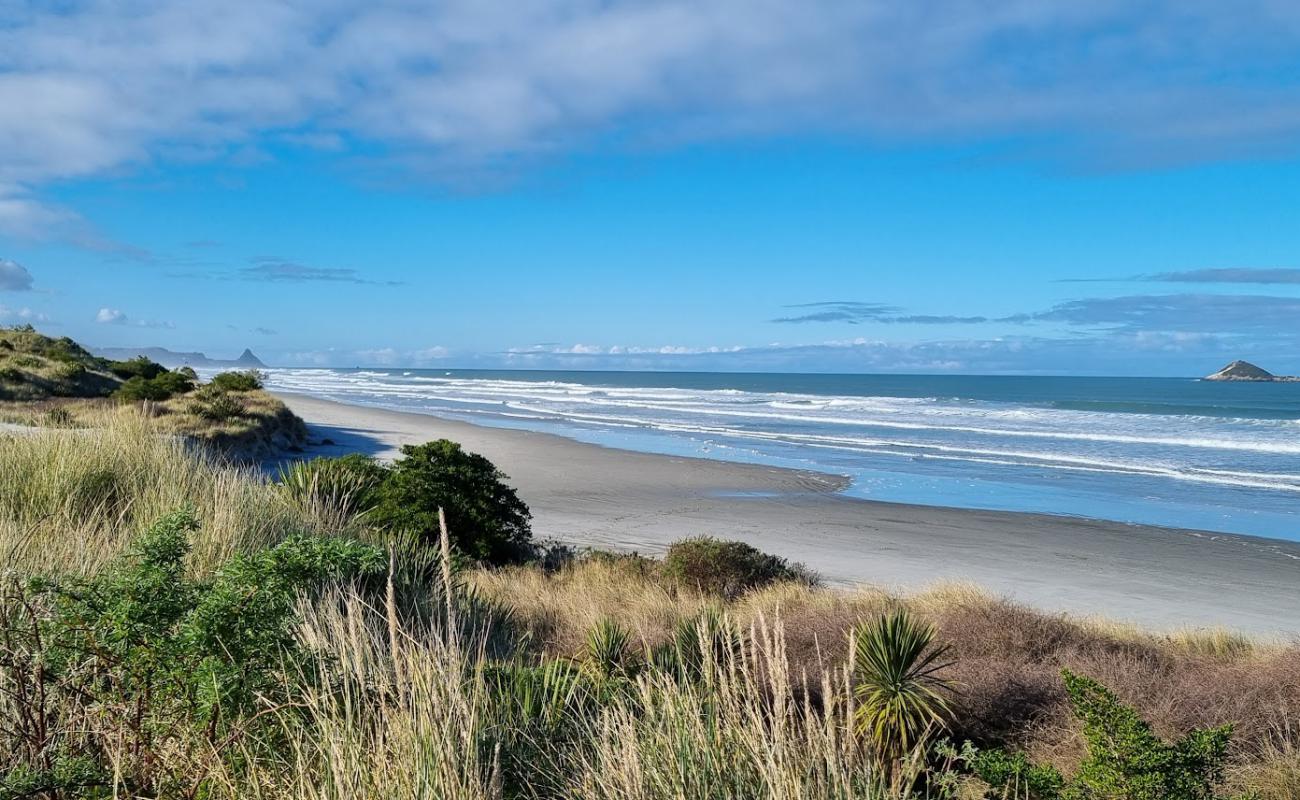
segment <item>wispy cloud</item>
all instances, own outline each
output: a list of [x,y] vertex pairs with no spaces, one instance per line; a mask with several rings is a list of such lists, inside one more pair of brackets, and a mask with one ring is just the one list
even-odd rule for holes
[[266,259],[258,261],[255,265],[238,270],[238,275],[245,280],[288,283],[327,282],[394,286],[401,282],[372,280],[362,277],[358,270],[349,268],[333,268],[310,266],[283,260]]
[[1139,295],[1074,300],[1059,304],[1049,310],[1032,315],[1034,319],[1084,326],[1113,326],[1132,331],[1180,331],[1237,334],[1267,332],[1282,337],[1300,336],[1300,297],[1208,294],[1176,294],[1172,295]]
[[946,315],[905,313],[902,308],[886,304],[852,301],[825,301],[790,305],[785,308],[807,310],[803,312],[770,320],[775,323],[795,324],[810,323],[834,323],[839,322],[851,324],[873,323],[931,325],[958,325],[988,323],[992,321],[1017,323],[1029,320],[1026,314],[992,318],[980,315]]
[[0,259],[0,291],[9,291],[13,292],[30,291],[33,287],[34,282],[31,273],[22,265],[11,260]]
[[1156,282],[1278,285],[1291,284],[1300,285],[1300,269],[1294,268],[1213,268],[1183,271],[1167,272],[1143,276],[1143,280]]

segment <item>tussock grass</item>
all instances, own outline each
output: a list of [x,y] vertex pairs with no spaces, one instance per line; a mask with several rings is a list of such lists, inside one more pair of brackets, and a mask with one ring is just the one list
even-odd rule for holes
[[0,563],[27,574],[92,574],[121,552],[142,526],[181,506],[193,505],[203,526],[195,544],[195,563],[202,569],[224,561],[229,555],[273,544],[292,531],[310,530],[328,533],[341,531],[349,521],[309,508],[295,508],[281,501],[277,492],[249,470],[226,465],[171,436],[162,435],[155,421],[138,414],[106,409],[90,429],[43,429],[0,435]]

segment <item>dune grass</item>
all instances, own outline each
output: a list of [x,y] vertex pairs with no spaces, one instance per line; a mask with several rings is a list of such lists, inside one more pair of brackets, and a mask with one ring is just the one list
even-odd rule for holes
[[[984,787],[918,749],[888,770],[854,728],[850,630],[885,613],[903,608],[936,627],[936,640],[950,647],[942,677],[956,686],[943,736],[984,746],[1004,745],[1068,772],[1078,764],[1084,746],[1060,681],[1062,668],[1094,677],[1135,708],[1167,739],[1199,727],[1235,724],[1226,788],[1274,800],[1300,797],[1300,647],[1215,631],[1157,634],[1118,624],[1036,612],[965,585],[944,585],[902,596],[867,587],[846,591],[784,581],[733,596],[705,593],[666,574],[658,561],[596,553],[560,565],[470,569],[449,580],[428,561],[403,565],[398,547],[388,584],[349,583],[299,601],[294,639],[315,660],[286,662],[254,717],[231,726],[249,733],[213,745],[200,730],[175,732],[151,763],[204,797],[285,799],[557,797],[626,799],[978,797]],[[230,466],[160,431],[155,419],[115,413],[94,427],[0,435],[0,564],[11,583],[35,575],[94,575],[110,567],[144,526],[186,505],[199,521],[188,569],[209,576],[233,555],[259,551],[297,533],[379,539],[339,506],[281,490],[255,472]],[[0,721],[17,718],[14,677],[0,640]],[[24,759],[0,722],[0,780]],[[0,621],[28,613],[14,602],[21,593],[0,599]],[[678,667],[659,667],[665,649],[677,646]],[[699,644],[685,679],[681,647]],[[105,736],[108,763],[127,758]],[[101,796],[132,796],[119,785]]]

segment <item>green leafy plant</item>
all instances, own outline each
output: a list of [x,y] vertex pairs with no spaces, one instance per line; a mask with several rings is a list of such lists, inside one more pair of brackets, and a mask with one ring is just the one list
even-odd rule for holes
[[1172,744],[1162,741],[1135,709],[1122,703],[1113,692],[1095,680],[1064,669],[1062,674],[1073,714],[1082,722],[1088,753],[1068,782],[1053,767],[1034,765],[1022,755],[997,750],[979,751],[966,759],[975,773],[999,792],[1046,800],[1091,800],[1095,798],[1121,798],[1125,800],[1214,800],[1216,788],[1222,783],[1232,726],[1194,730]]
[[1121,703],[1111,691],[1095,680],[1064,670],[1063,675],[1072,710],[1083,723],[1084,736],[1088,743],[1088,755],[1079,768],[1066,794],[1069,798],[1121,797],[1133,800],[1209,800],[1214,797],[1214,787],[1223,781],[1225,759],[1232,732],[1231,726],[1194,730],[1173,744],[1163,743],[1134,709]]
[[402,457],[394,463],[376,493],[376,503],[369,518],[373,524],[394,531],[410,531],[431,545],[438,537],[438,508],[444,508],[452,545],[469,558],[494,564],[515,563],[527,560],[533,553],[529,511],[526,505],[505,482],[506,476],[483,456],[463,450],[458,444],[445,439],[402,448]]
[[765,553],[743,542],[722,540],[703,536],[679,541],[671,545],[663,560],[663,575],[679,583],[709,593],[733,598],[749,590],[781,581],[795,581],[811,585],[817,578],[801,565],[793,565],[783,558]]
[[853,663],[856,727],[859,734],[865,736],[887,767],[916,750],[932,732],[943,727],[951,712],[947,696],[953,685],[939,675],[950,664],[944,660],[949,648],[934,645],[935,631],[932,626],[917,619],[905,610],[898,610],[869,624],[856,627],[853,632]]
[[295,599],[325,583],[381,572],[387,563],[380,549],[354,542],[294,535],[272,549],[235,557],[207,581],[189,578],[185,562],[196,520],[191,511],[179,511],[160,520],[145,532],[124,559],[95,578],[62,582],[38,580],[12,585],[0,608],[0,684],[9,688],[19,707],[10,736],[20,741],[22,757],[0,776],[0,796],[87,796],[88,788],[113,776],[114,786],[129,796],[194,796],[199,788],[186,766],[214,752],[223,753],[252,729],[260,707],[278,702],[283,688],[279,670],[296,662],[302,673],[311,657],[291,637]]
[[226,392],[247,392],[263,388],[262,374],[255,370],[246,371],[234,371],[219,373],[210,380],[209,385]]

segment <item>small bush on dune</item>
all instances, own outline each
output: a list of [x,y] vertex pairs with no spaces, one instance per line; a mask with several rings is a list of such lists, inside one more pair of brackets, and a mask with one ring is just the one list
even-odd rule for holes
[[208,384],[224,392],[245,392],[263,389],[263,382],[261,374],[255,370],[246,371],[237,371],[225,372],[215,375]]
[[189,412],[205,420],[218,423],[229,421],[243,416],[246,410],[244,404],[239,398],[235,397],[224,391],[216,389],[211,384],[201,388],[195,395],[194,399],[189,406]]
[[435,542],[439,534],[438,509],[444,509],[452,544],[461,553],[471,558],[493,564],[519,563],[533,555],[529,508],[504,481],[507,477],[483,456],[465,451],[457,444],[448,440],[439,440],[416,446],[407,445],[376,492],[376,502],[370,517],[371,523],[392,531],[409,531],[429,543]]
[[157,402],[167,400],[172,394],[152,380],[137,376],[129,379],[113,394],[115,398],[124,402],[153,401]]
[[710,537],[697,537],[676,542],[671,545],[663,560],[663,574],[670,579],[707,593],[730,597],[735,597],[747,591],[781,581],[793,581],[813,584],[817,579],[801,565],[791,563],[780,557],[764,553],[743,542],[721,540]]
[[146,380],[150,380],[166,372],[166,368],[142,355],[129,360],[109,362],[109,369],[114,375],[126,380],[137,377]]
[[164,401],[176,395],[188,393],[194,389],[195,383],[182,373],[171,371],[162,371],[150,377],[139,375],[131,377],[114,393],[113,397],[124,402],[137,402],[146,400],[158,402]]

